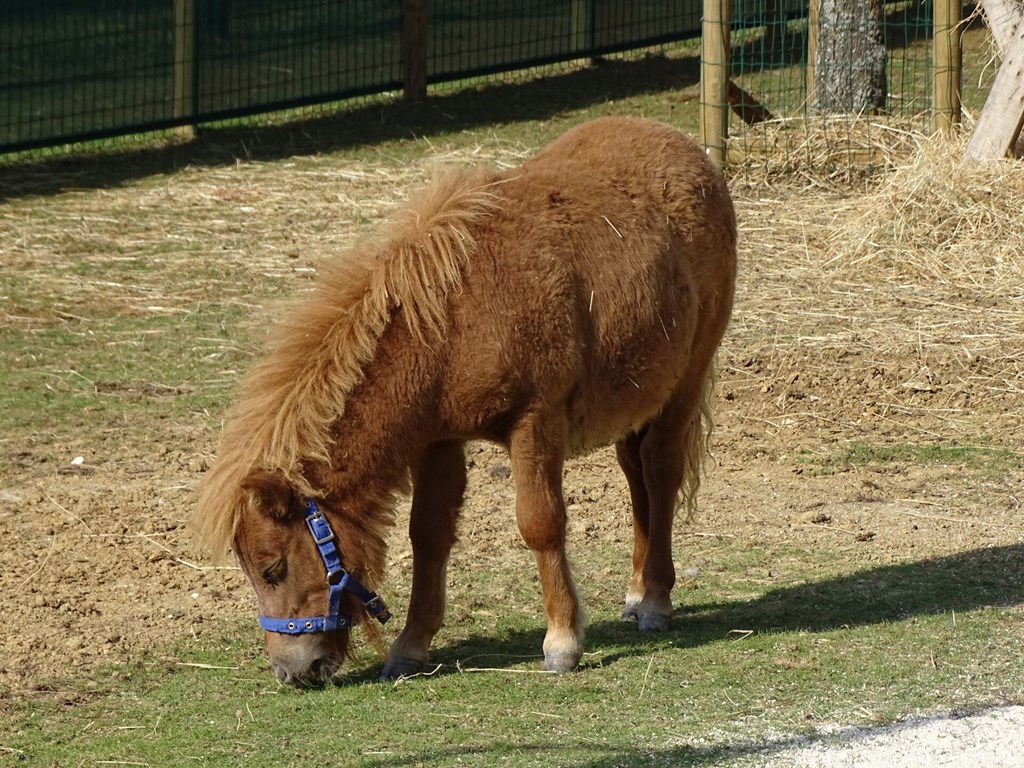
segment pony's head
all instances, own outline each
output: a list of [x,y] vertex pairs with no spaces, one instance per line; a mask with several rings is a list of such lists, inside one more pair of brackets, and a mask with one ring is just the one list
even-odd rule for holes
[[323,685],[334,677],[347,654],[351,626],[372,617],[383,623],[390,616],[381,600],[361,583],[367,565],[359,560],[360,546],[345,548],[328,521],[325,502],[302,496],[280,476],[264,471],[252,471],[241,483],[240,509],[234,528],[232,548],[240,567],[255,592],[260,611],[260,624],[265,631],[267,648],[274,673],[279,681],[302,687]]
[[[386,558],[386,530],[393,522],[394,494],[408,483],[408,464],[399,450],[389,454],[389,468],[367,458],[365,430],[352,417],[351,393],[364,381],[381,339],[397,312],[402,313],[409,336],[424,344],[443,333],[448,311],[446,296],[458,292],[473,247],[472,223],[498,209],[494,177],[484,172],[452,175],[427,189],[424,198],[400,215],[382,243],[361,245],[344,256],[321,265],[319,281],[310,298],[292,307],[270,340],[268,355],[245,376],[241,397],[227,417],[219,455],[201,484],[191,526],[214,554],[232,550],[256,594],[274,672],[280,680],[299,685],[317,685],[333,677],[348,650],[350,625],[360,622],[380,651],[381,639],[371,618],[384,621],[387,611],[363,584],[380,580]],[[343,418],[359,432],[361,443],[346,444],[343,452],[350,460],[342,473],[337,448]]]

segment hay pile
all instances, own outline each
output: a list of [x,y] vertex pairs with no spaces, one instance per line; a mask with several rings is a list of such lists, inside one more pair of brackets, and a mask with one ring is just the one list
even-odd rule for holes
[[794,179],[818,186],[845,184],[893,169],[919,149],[922,136],[909,121],[891,118],[860,117],[819,115],[812,117],[783,118],[740,128],[729,140],[729,164],[746,183],[777,184],[791,184]]
[[1020,291],[1024,269],[1024,168],[1019,160],[963,165],[963,143],[934,138],[922,140],[920,149],[907,162],[888,175],[878,187],[865,196],[848,200],[835,211],[835,228],[828,239],[839,260],[900,275],[975,286],[989,284],[996,293]]
[[918,151],[906,155],[896,168],[860,190],[821,184],[819,177],[802,190],[760,185],[749,177],[733,180],[741,229],[741,268],[737,309],[725,350],[727,396],[761,402],[743,427],[748,435],[768,432],[779,445],[816,445],[836,439],[872,442],[919,440],[1020,444],[1024,420],[1024,168],[1015,160],[961,167],[962,144],[917,136]]

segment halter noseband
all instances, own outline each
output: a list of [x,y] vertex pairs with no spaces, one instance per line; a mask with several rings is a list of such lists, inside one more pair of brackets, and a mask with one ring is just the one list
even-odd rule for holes
[[294,635],[329,631],[352,627],[352,618],[340,612],[342,593],[347,590],[355,595],[363,604],[368,613],[383,624],[391,617],[390,613],[380,596],[365,587],[342,566],[340,553],[335,543],[335,535],[326,518],[320,511],[312,498],[306,498],[305,503],[308,513],[305,520],[326,569],[329,588],[329,606],[327,615],[302,618],[273,618],[259,615],[259,624],[264,630],[277,633]]

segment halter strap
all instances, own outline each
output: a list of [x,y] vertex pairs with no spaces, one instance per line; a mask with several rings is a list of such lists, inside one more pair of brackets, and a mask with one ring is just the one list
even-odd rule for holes
[[351,617],[341,612],[342,593],[347,590],[356,596],[362,603],[367,612],[382,624],[390,618],[390,613],[383,601],[376,593],[366,588],[342,566],[340,553],[336,545],[336,537],[326,517],[321,513],[313,499],[308,498],[304,501],[308,512],[305,520],[325,567],[329,589],[328,611],[326,615],[298,618],[273,618],[259,615],[259,624],[266,631],[293,635],[350,628],[353,623]]

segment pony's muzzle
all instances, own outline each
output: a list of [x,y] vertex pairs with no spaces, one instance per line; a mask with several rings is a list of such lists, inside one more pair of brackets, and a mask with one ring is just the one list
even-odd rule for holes
[[327,660],[321,659],[315,661],[307,669],[300,671],[295,671],[281,664],[273,663],[273,671],[276,678],[279,682],[299,688],[320,688],[331,681],[337,669],[338,665]]
[[320,687],[330,682],[342,665],[344,655],[330,639],[329,633],[322,633],[297,637],[286,637],[268,633],[268,651],[273,672],[277,680],[282,683],[302,688],[311,688]]
[[272,659],[272,666],[275,677],[279,682],[301,688],[315,688],[320,687],[330,682],[341,665],[341,658],[325,657],[312,660],[306,667],[297,667]]

